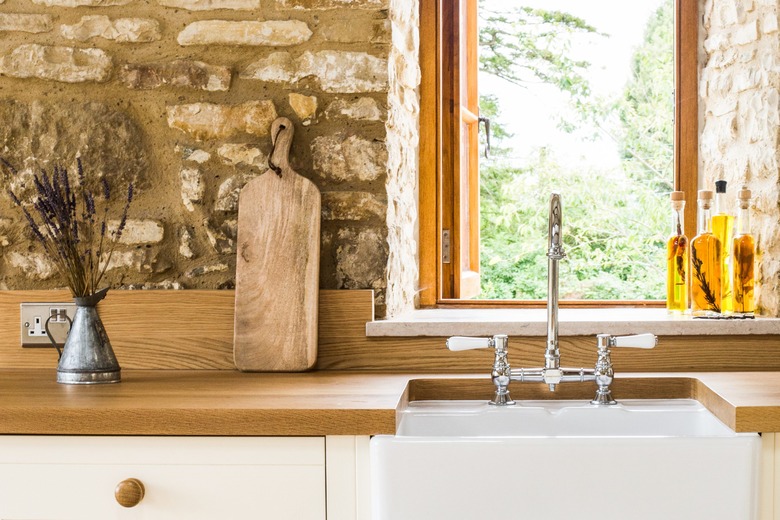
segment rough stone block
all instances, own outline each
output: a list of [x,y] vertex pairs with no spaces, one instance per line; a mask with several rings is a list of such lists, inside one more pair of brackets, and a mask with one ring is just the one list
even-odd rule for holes
[[45,280],[50,278],[56,274],[56,269],[53,263],[46,256],[41,253],[21,253],[14,251],[4,255],[8,264],[12,267],[21,270],[28,279]]
[[233,212],[238,210],[238,203],[240,192],[246,181],[242,176],[234,175],[223,181],[218,188],[217,198],[215,202],[214,210],[224,212]]
[[302,70],[317,77],[323,90],[327,92],[339,93],[362,92],[375,92],[387,90],[388,76],[387,60],[362,52],[336,51],[320,51],[316,53],[307,52],[302,55]]
[[129,64],[122,67],[119,72],[120,79],[128,88],[142,90],[146,90],[166,86],[190,88],[207,91],[229,91],[231,80],[231,70],[227,67],[211,65],[203,62],[190,60],[176,60],[169,63],[141,64]]
[[770,34],[778,31],[778,13],[771,13],[766,15],[762,18],[761,25],[761,29],[764,34]]
[[725,27],[737,24],[739,21],[739,10],[734,0],[723,0],[719,5],[716,11],[718,15],[717,24],[722,27]]
[[230,231],[230,226],[225,227],[215,228],[208,220],[204,220],[203,225],[209,242],[215,252],[222,254],[231,254],[235,252],[235,244],[234,239],[229,236],[226,231]]
[[727,67],[733,64],[737,58],[737,53],[735,49],[731,48],[724,51],[717,51],[711,54],[706,62],[706,67],[710,69],[719,69]]
[[388,8],[388,0],[276,0],[277,8],[283,9],[288,8],[314,10],[320,10],[340,8],[380,10]]
[[384,143],[372,141],[356,136],[345,137],[342,133],[332,136],[322,136],[314,139],[311,146],[314,170],[325,178],[337,181],[375,181],[382,178],[386,174],[387,150]]
[[219,263],[215,264],[207,265],[197,267],[190,270],[185,273],[185,277],[192,278],[205,275],[210,273],[219,272],[224,272],[228,270],[229,266],[224,263]]
[[710,35],[705,39],[704,43],[704,47],[706,52],[711,53],[718,50],[725,50],[731,47],[730,35],[725,32],[717,32]]
[[45,14],[22,14],[0,13],[0,32],[5,31],[13,31],[33,33],[39,33],[51,31],[52,27],[52,19],[51,15]]
[[111,58],[105,51],[95,48],[88,48],[84,49],[58,46],[46,46],[35,44],[24,44],[15,48],[11,53],[4,56],[0,60],[0,74],[21,78],[28,78],[33,77],[70,83],[75,83],[91,81],[98,82],[106,82],[111,74],[112,62]]
[[161,30],[158,20],[143,18],[125,18],[111,19],[107,16],[101,15],[94,15],[90,16],[83,16],[80,21],[72,25],[62,25],[60,29],[64,38],[83,42],[97,37],[122,43],[136,43],[158,41],[161,37]]
[[85,7],[99,7],[118,6],[127,5],[134,0],[33,0],[33,3],[50,7],[64,7],[68,8]]
[[299,118],[306,124],[305,120],[312,120],[316,115],[318,104],[317,96],[308,96],[296,93],[290,93],[288,96],[290,106]]
[[732,42],[737,45],[745,45],[754,42],[758,39],[758,30],[757,21],[754,20],[740,26],[734,31],[732,38]]
[[268,156],[258,148],[249,144],[241,143],[227,143],[220,146],[217,153],[222,160],[227,164],[235,166],[238,165],[246,165],[264,171],[268,170]]
[[362,97],[352,101],[342,99],[338,99],[332,102],[327,108],[325,112],[326,117],[330,119],[342,117],[356,120],[375,121],[384,121],[386,118],[386,111],[375,99],[367,97]]
[[324,25],[319,28],[319,32],[326,41],[342,43],[389,43],[390,39],[390,23],[388,19],[372,20],[367,23],[356,23],[351,19],[341,19]]
[[108,260],[107,271],[118,270],[131,270],[143,273],[161,272],[154,267],[157,259],[157,252],[144,248],[140,249],[124,250],[115,250],[109,260],[107,253],[102,260],[104,262]]
[[190,135],[197,140],[228,138],[237,134],[245,133],[257,136],[264,136],[269,135],[271,123],[277,118],[276,110],[272,101],[268,100],[247,102],[237,105],[228,105],[205,103],[199,103],[169,106],[167,110],[168,123],[170,127],[178,129]]
[[251,10],[259,8],[261,3],[260,0],[157,0],[159,4],[165,7],[178,8],[194,11],[201,11],[222,9],[237,10]]
[[714,116],[719,117],[735,112],[737,108],[738,100],[736,96],[726,98],[721,98],[713,101],[707,104],[707,110],[711,112]]
[[164,280],[160,282],[149,282],[124,285],[122,289],[133,290],[181,290],[185,288],[181,283],[171,280]]
[[240,75],[240,78],[292,83],[311,75],[317,80],[324,91],[335,93],[376,92],[387,90],[388,81],[388,70],[387,60],[362,52],[324,50],[313,53],[308,51],[295,59],[287,52],[274,53],[249,65]]
[[387,208],[387,200],[369,192],[345,192],[322,192],[322,216],[323,220],[337,221],[364,221],[373,218],[384,219]]
[[300,63],[289,52],[273,52],[266,57],[258,60],[249,65],[245,70],[240,73],[240,77],[244,79],[254,79],[266,81],[285,83],[290,83],[295,82],[305,76],[300,70]]
[[310,39],[312,32],[306,23],[300,20],[240,21],[207,20],[190,23],[179,35],[177,40],[180,45],[211,45],[215,44],[228,45],[263,46],[287,46],[300,44]]
[[733,76],[733,90],[736,92],[741,92],[753,89],[762,84],[764,80],[764,75],[761,70],[746,69],[742,69]]
[[193,235],[188,227],[185,226],[180,228],[179,233],[179,246],[178,251],[181,256],[187,259],[192,259],[195,255],[192,249]]
[[181,189],[181,195],[184,206],[191,212],[195,211],[194,203],[198,203],[202,200],[205,190],[205,186],[202,180],[202,175],[199,169],[195,168],[184,168],[180,171]]
[[385,269],[387,258],[387,245],[383,232],[377,229],[355,229],[347,228],[338,230],[336,253],[336,281],[338,289],[372,289],[379,290],[385,288]]
[[[27,162],[37,170],[37,166],[59,164],[68,168],[72,173],[76,171],[76,157],[80,156],[88,179],[96,179],[104,175],[121,201],[129,182],[134,182],[137,188],[145,186],[149,176],[147,142],[140,126],[130,114],[111,105],[94,102],[49,101],[45,99],[28,102],[0,100],[0,120],[7,124],[0,124],[0,143],[9,143],[9,150],[2,152],[5,159],[16,165],[23,165]],[[91,188],[100,194],[100,186],[94,184]]]
[[[162,225],[158,222],[154,220],[144,219],[127,219],[125,228],[118,242],[125,245],[154,244],[162,242],[164,235],[164,230]],[[119,220],[110,220],[108,223],[108,236],[113,237],[117,230],[119,225]]]
[[0,218],[0,247],[6,247],[10,245],[14,236],[18,233],[13,229],[14,227],[15,221],[11,219],[5,218]]
[[189,162],[194,162],[198,164],[202,164],[206,162],[211,159],[211,154],[205,150],[199,149],[185,149],[182,159]]

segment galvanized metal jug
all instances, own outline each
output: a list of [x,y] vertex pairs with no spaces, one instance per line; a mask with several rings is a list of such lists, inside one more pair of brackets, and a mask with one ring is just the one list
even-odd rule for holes
[[107,295],[107,287],[91,296],[74,298],[77,308],[59,363],[57,371],[57,382],[65,384],[82,384],[115,383],[119,382],[121,369],[115,356],[105,329],[95,307]]

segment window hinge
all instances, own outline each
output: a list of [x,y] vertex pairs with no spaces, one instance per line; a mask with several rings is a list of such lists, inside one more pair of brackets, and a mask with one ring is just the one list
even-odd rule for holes
[[451,248],[450,235],[450,230],[445,228],[442,232],[442,247],[441,245],[442,253],[442,263],[446,264],[450,264],[450,252]]

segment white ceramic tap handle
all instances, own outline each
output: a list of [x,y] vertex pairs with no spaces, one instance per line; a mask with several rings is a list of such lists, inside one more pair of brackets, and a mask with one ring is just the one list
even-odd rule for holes
[[654,348],[657,344],[657,336],[651,333],[644,333],[635,335],[614,337],[612,346],[617,347],[639,348],[648,349]]
[[455,336],[447,339],[446,345],[449,350],[454,351],[459,351],[477,349],[487,348],[491,347],[492,338],[467,337]]

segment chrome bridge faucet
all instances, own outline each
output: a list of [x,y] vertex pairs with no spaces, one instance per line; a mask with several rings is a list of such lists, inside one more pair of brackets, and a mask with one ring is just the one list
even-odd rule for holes
[[491,375],[497,393],[491,404],[500,405],[510,405],[515,403],[510,398],[508,386],[511,381],[530,382],[542,382],[548,385],[551,391],[555,391],[557,384],[575,381],[580,382],[595,381],[597,385],[597,395],[590,403],[604,405],[615,404],[609,388],[614,375],[610,354],[610,347],[654,348],[657,343],[657,336],[648,333],[630,336],[618,337],[602,334],[597,335],[597,361],[594,369],[585,369],[561,368],[558,341],[559,285],[558,262],[565,257],[562,239],[562,212],[560,194],[552,192],[550,200],[548,235],[548,288],[547,311],[547,337],[544,368],[512,369],[508,361],[508,335],[498,335],[488,338],[452,337],[447,340],[448,349],[455,351],[482,348],[495,348],[495,357]]

